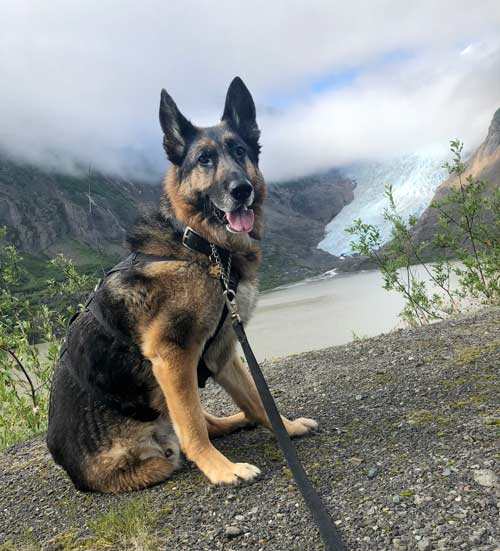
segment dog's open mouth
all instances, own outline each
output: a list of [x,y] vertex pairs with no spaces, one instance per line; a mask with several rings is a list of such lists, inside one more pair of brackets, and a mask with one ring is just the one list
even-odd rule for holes
[[216,217],[222,224],[225,224],[227,230],[232,233],[247,233],[252,231],[254,223],[254,211],[250,208],[243,206],[232,212],[224,212],[212,203],[212,207]]

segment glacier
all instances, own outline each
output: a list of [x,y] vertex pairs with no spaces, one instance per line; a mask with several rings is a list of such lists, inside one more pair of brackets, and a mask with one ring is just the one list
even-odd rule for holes
[[384,162],[361,162],[340,169],[341,173],[357,182],[353,201],[342,209],[338,215],[328,223],[325,229],[325,237],[316,247],[336,256],[346,256],[352,254],[350,243],[354,238],[345,231],[357,217],[364,222],[372,224],[380,228],[381,236],[384,243],[390,239],[390,225],[383,218],[384,209],[389,205],[384,190],[385,184],[392,184],[395,201],[399,213],[406,219],[411,215],[420,216],[431,201],[438,186],[447,176],[447,171],[442,167],[446,157],[442,155],[417,154],[415,153]]

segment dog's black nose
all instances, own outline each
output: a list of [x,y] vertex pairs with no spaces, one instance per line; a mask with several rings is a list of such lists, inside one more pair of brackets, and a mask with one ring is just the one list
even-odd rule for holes
[[234,181],[230,183],[228,188],[231,195],[238,201],[243,202],[247,200],[251,195],[253,191],[253,186],[248,182],[234,182]]

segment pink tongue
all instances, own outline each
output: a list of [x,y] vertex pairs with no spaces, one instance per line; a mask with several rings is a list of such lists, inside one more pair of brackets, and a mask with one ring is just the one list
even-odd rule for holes
[[230,213],[226,213],[227,220],[231,229],[237,232],[249,232],[252,230],[254,222],[254,213],[252,209],[242,210],[244,209]]

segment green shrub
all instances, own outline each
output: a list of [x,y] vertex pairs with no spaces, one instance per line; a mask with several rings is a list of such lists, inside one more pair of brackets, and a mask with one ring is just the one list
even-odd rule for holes
[[69,319],[78,307],[78,300],[82,300],[93,284],[93,278],[79,275],[72,262],[61,256],[51,261],[51,265],[59,270],[63,276],[60,281],[53,280],[47,281],[45,297],[58,297],[58,302],[65,305],[61,310],[57,311],[21,292],[22,284],[26,278],[21,257],[13,246],[4,243],[6,228],[0,228],[0,448],[6,447],[17,441],[27,438],[46,430],[49,390],[52,373],[59,356],[60,336],[65,329]]

